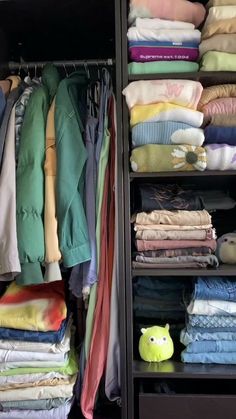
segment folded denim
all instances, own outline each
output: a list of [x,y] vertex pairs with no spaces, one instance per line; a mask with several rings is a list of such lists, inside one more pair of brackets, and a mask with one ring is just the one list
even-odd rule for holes
[[217,328],[210,331],[206,330],[208,329],[198,328],[193,328],[187,327],[189,328],[185,328],[181,331],[180,338],[181,343],[185,345],[186,346],[191,343],[193,342],[200,341],[217,341],[217,340],[221,341],[225,340],[228,341],[230,340],[235,341],[236,339],[236,328],[226,329],[228,328],[221,328],[218,332]]
[[195,282],[194,286],[193,299],[204,300],[218,300],[231,301],[236,302],[236,277],[229,278],[225,277],[221,278],[222,277],[198,277]]
[[206,364],[210,363],[223,364],[236,364],[236,353],[230,352],[223,352],[219,353],[213,352],[201,353],[195,354],[197,353],[188,353],[187,354],[185,350],[181,353],[181,358],[182,362],[189,363],[199,363]]
[[191,301],[187,308],[187,312],[190,314],[209,315],[229,315],[236,316],[236,302],[225,301],[219,300],[201,300],[197,299],[199,300],[191,300]]
[[232,352],[236,352],[236,341],[199,341],[191,343],[186,347],[185,352],[186,353],[206,353],[208,352],[213,353]]
[[214,316],[202,315],[194,315],[194,314],[188,316],[188,322],[190,326],[195,327],[199,327],[206,328],[210,330],[211,328],[224,327],[230,328],[231,327],[236,327],[236,316],[220,316],[212,315]]

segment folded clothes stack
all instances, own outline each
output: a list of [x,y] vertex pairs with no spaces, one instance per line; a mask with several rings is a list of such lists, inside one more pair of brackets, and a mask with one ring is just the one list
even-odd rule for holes
[[136,251],[134,255],[133,268],[169,268],[173,269],[184,268],[205,268],[208,266],[218,267],[218,260],[214,253],[216,249],[216,236],[215,231],[212,226],[210,214],[203,207],[203,203],[200,196],[191,191],[183,190],[176,185],[140,185],[139,190],[141,198],[141,208],[146,210],[136,214],[132,220],[134,221],[135,241]]
[[203,113],[196,110],[203,90],[202,86],[199,82],[188,80],[153,80],[149,81],[139,81],[130,83],[123,91],[130,113],[130,122],[132,133],[132,145],[134,148],[131,155],[131,166],[133,171],[142,172],[181,171],[205,170],[206,166],[206,156],[204,148],[201,147],[204,141],[204,131],[198,127],[202,126],[203,118]]
[[183,362],[190,363],[206,363],[229,364],[236,364],[236,278],[218,277],[200,277],[195,280],[193,294],[190,302],[187,307],[188,317],[186,328],[181,331],[181,341],[186,347],[181,356]]
[[62,418],[67,417],[71,407],[71,402],[77,369],[75,355],[71,346],[71,333],[72,321],[68,317],[65,301],[63,280],[46,284],[22,287],[13,282],[9,286],[0,300],[0,395],[1,417],[6,419],[28,417],[33,419]]
[[236,71],[236,4],[234,0],[210,0],[207,4],[208,14],[202,32],[202,40],[199,49],[201,61],[201,71]]
[[198,71],[199,67],[197,63],[199,52],[199,46],[201,35],[200,31],[194,28],[201,24],[205,16],[205,9],[200,3],[194,3],[184,0],[175,0],[174,6],[172,0],[130,0],[130,5],[129,22],[132,26],[128,29],[129,53],[130,60],[129,69],[129,74],[154,73],[164,73],[193,72]]
[[204,116],[204,125],[206,125],[204,130],[205,140],[204,144],[207,156],[207,170],[236,170],[236,84],[224,84],[209,87],[204,89],[200,100],[198,106],[199,111],[203,112]]

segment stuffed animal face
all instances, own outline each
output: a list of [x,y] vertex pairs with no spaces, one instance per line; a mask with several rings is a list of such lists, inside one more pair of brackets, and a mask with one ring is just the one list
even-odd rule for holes
[[219,259],[222,263],[231,264],[235,264],[236,262],[236,233],[227,233],[219,238],[217,242],[217,255]]
[[154,326],[150,328],[145,329],[141,329],[142,335],[139,341],[139,352],[141,357],[144,361],[151,362],[160,362],[168,359],[173,355],[174,349],[173,342],[170,336],[169,331],[169,326],[167,323],[165,327]]

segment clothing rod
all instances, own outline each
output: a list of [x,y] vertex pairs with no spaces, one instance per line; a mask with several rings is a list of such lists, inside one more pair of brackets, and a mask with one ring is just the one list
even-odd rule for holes
[[72,66],[70,67],[83,66],[93,66],[102,65],[111,66],[114,64],[114,60],[111,58],[107,58],[109,59],[94,59],[82,60],[60,61],[50,61],[28,62],[14,62],[12,61],[8,63],[8,66],[10,70],[15,70],[20,68],[24,68],[28,69],[38,67],[42,67],[48,63],[54,64],[56,66],[61,67]]

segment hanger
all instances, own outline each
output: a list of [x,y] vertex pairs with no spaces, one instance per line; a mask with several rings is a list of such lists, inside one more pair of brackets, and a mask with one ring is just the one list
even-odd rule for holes
[[87,76],[90,81],[90,74],[88,66],[86,60],[84,63],[84,68]]
[[67,71],[66,66],[64,63],[63,65],[66,77],[70,76],[69,75]]

